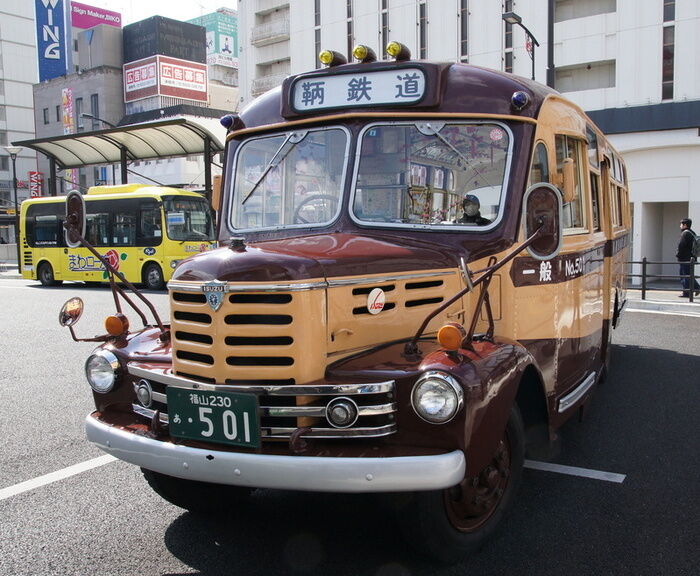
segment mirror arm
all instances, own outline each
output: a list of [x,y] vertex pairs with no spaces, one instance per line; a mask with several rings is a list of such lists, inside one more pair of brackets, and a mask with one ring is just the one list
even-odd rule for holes
[[482,274],[461,290],[457,294],[429,313],[422,323],[418,330],[410,341],[406,343],[404,350],[405,356],[411,356],[418,353],[417,341],[421,336],[429,323],[433,318],[446,309],[479,284],[489,277],[496,271],[502,267],[530,245],[536,240],[543,228],[541,224],[534,233],[522,243],[506,255],[503,259],[492,264],[481,270]]
[[107,341],[112,337],[108,335],[98,336],[91,338],[79,338],[76,336],[72,325],[68,326],[73,340],[77,342],[105,342]]
[[[144,315],[125,294],[122,288],[117,286],[114,280],[114,275],[140,299],[150,310],[156,322],[161,333],[160,337],[163,339],[169,339],[169,333],[165,328],[153,304],[132,284],[125,278],[123,274],[113,268],[101,254],[74,229],[74,232],[79,239],[81,244],[85,247],[104,265],[106,270],[110,273],[110,284],[118,312],[121,312],[121,308],[118,302],[117,292],[125,299],[141,318],[145,326],[148,325],[147,319]],[[67,218],[64,228],[69,229],[76,219],[72,215]],[[87,340],[90,341],[101,341],[99,340]]]

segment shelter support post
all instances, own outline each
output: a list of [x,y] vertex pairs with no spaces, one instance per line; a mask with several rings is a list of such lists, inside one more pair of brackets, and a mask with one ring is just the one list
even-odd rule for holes
[[124,147],[120,147],[120,155],[121,177],[121,184],[128,184],[127,154],[127,149]]

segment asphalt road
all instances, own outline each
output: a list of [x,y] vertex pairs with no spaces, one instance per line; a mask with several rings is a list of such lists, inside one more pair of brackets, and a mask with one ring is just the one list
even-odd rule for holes
[[[371,575],[475,574],[544,575],[575,574],[696,575],[700,564],[700,435],[697,430],[697,413],[700,406],[700,318],[629,311],[614,336],[613,364],[608,381],[598,389],[582,421],[570,422],[561,432],[560,453],[552,463],[625,475],[622,483],[526,468],[520,497],[498,537],[461,566],[444,568],[415,555],[399,538],[394,519],[378,497],[256,490],[250,502],[226,520],[203,519],[169,505],[151,492],[137,468],[115,460],[76,474],[18,494],[7,495],[21,483],[100,457],[102,453],[84,440],[83,421],[93,404],[82,366],[93,344],[75,343],[57,321],[59,307],[70,295],[82,296],[87,311],[76,330],[83,337],[101,332],[101,320],[113,309],[109,290],[72,285],[49,289],[21,280],[0,279],[0,507],[0,575],[93,575],[256,574]],[[167,318],[167,295],[154,292],[155,303]]]

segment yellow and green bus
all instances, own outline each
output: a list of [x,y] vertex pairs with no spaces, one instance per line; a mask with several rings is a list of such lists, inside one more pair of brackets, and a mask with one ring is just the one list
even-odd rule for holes
[[[91,187],[86,194],[86,239],[93,246],[132,283],[141,283],[149,289],[162,289],[181,260],[194,254],[208,250],[215,245],[214,218],[207,200],[198,193],[172,188],[139,184]],[[71,248],[66,245],[63,229],[65,197],[43,197],[22,202],[20,223],[21,259],[21,271],[24,278],[39,280],[44,287],[61,284],[64,280],[81,281],[92,283],[107,282],[108,276],[102,263],[84,247]]]

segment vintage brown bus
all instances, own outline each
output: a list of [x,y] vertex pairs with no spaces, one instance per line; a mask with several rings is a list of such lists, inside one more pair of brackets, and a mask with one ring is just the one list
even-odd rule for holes
[[[169,283],[170,322],[144,322],[143,329],[131,329],[121,309],[106,321],[107,332],[85,366],[97,409],[86,420],[87,437],[103,450],[140,467],[152,488],[171,503],[190,510],[219,511],[259,487],[313,491],[398,493],[400,527],[418,548],[444,561],[457,561],[491,535],[514,502],[526,451],[546,445],[560,426],[583,407],[608,367],[611,334],[625,302],[624,277],[630,222],[625,168],[621,157],[580,109],[552,89],[522,78],[469,65],[411,60],[405,48],[395,42],[388,48],[393,60],[373,61],[371,54],[350,65],[333,52],[322,53],[327,68],[291,77],[235,115],[221,119],[228,131],[224,177],[217,201],[219,248],[182,261]],[[68,236],[82,244],[80,197],[67,203]],[[72,330],[83,304],[75,298],[61,312],[61,322]]]

